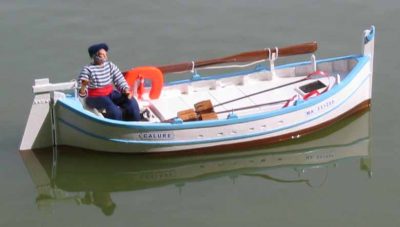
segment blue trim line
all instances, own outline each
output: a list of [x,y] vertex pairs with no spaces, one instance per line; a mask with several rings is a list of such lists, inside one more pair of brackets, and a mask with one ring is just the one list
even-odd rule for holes
[[87,135],[95,138],[109,141],[114,142],[115,142],[114,139],[111,139],[106,137],[100,136],[95,134],[82,129],[68,122],[61,118],[58,118],[56,119],[60,121],[60,123],[62,123],[76,130],[77,131]]
[[[194,81],[190,79],[182,80],[168,82],[163,86],[171,86],[175,85],[188,83],[192,82],[203,81],[219,79],[227,78],[235,76],[244,75],[257,72],[266,71],[270,71],[266,64],[259,64],[253,69],[243,70],[241,71],[216,75],[208,76],[203,76],[199,79],[195,81]],[[347,56],[343,56],[339,57],[322,59],[317,61],[317,63],[322,63],[332,61],[341,60],[345,59],[358,58],[363,57],[359,55],[349,55]],[[308,65],[311,63],[308,61],[304,61],[302,62],[298,62],[275,66],[275,69],[283,69],[298,66]]]

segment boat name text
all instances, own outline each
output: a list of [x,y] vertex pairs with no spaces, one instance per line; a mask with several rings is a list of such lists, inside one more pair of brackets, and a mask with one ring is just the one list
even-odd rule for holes
[[142,132],[144,133],[139,133],[139,138],[143,140],[171,140],[175,138],[175,136],[173,132]]

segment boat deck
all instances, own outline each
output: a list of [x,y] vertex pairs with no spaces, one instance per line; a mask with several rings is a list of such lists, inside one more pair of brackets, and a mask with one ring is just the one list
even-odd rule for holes
[[[319,80],[328,86],[334,83],[335,78],[330,76],[329,78],[308,79],[291,85],[269,91],[267,90],[304,79],[307,77],[293,77],[281,78],[277,77],[272,80],[258,80],[248,81],[243,84],[223,86],[214,86],[215,81],[211,81],[206,84],[204,82],[202,87],[188,88],[191,89],[188,93],[186,88],[178,87],[166,89],[158,100],[151,100],[150,108],[155,115],[162,121],[177,117],[177,112],[193,108],[195,103],[206,100],[210,100],[215,108],[214,109],[220,119],[226,118],[229,112],[233,111],[238,115],[244,115],[275,110],[283,107],[287,101],[299,93],[297,87],[307,84],[313,81]],[[259,93],[255,95],[252,94]]]

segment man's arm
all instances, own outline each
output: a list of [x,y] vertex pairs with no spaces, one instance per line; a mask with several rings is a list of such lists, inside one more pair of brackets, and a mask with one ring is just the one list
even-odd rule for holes
[[81,97],[85,97],[87,94],[87,90],[86,90],[88,83],[88,81],[86,80],[81,80],[81,86],[79,90],[79,94]]

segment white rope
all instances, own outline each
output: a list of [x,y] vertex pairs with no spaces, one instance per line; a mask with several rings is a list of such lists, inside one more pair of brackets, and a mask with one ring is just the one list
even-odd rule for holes
[[253,65],[258,64],[265,61],[264,59],[262,60],[256,61],[248,64],[240,65],[233,65],[217,66],[213,66],[198,68],[199,69],[217,69],[234,68],[243,68],[248,67]]

